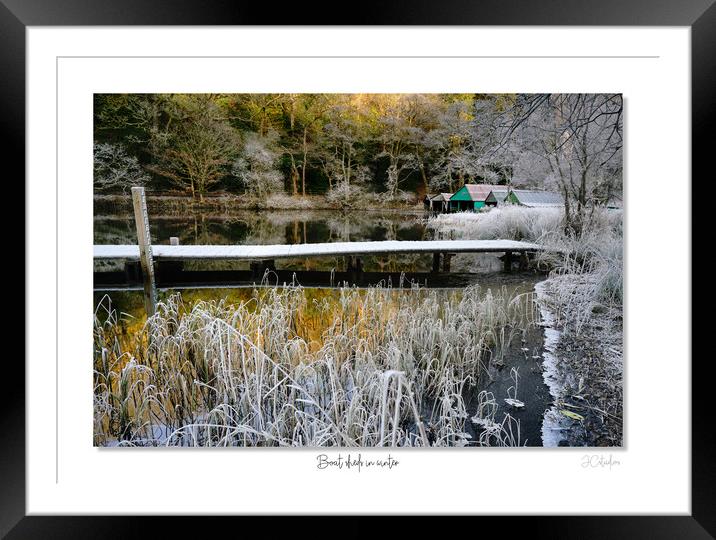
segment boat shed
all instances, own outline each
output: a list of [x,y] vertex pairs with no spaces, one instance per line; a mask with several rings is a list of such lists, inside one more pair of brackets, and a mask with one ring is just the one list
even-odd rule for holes
[[564,206],[564,201],[561,195],[553,192],[513,189],[510,192],[507,200],[512,203],[531,208],[550,208],[548,207],[558,208]]
[[440,193],[432,197],[431,202],[431,209],[436,212],[447,212],[449,208],[449,202],[452,195],[451,193]]
[[485,201],[486,206],[495,207],[504,204],[506,199],[507,199],[510,191],[506,188],[502,189],[496,189],[492,190],[488,196]]
[[485,202],[489,194],[494,190],[505,189],[505,186],[485,184],[466,184],[451,196],[449,201],[450,207],[450,211],[473,211],[478,210],[485,206]]

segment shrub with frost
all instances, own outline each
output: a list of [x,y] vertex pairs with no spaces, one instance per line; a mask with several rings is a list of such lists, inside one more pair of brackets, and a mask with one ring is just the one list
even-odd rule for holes
[[96,190],[103,191],[121,190],[126,193],[130,187],[144,185],[149,180],[149,176],[144,172],[136,157],[128,154],[122,145],[107,143],[95,143],[93,148],[94,176],[94,185]]

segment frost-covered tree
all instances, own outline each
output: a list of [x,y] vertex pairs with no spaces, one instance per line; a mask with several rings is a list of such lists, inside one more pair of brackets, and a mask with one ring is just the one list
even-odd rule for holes
[[107,143],[96,143],[93,148],[94,178],[95,189],[102,191],[119,190],[126,192],[133,186],[144,185],[149,179],[148,175],[143,170],[136,157],[130,156],[122,145]]
[[[126,169],[150,173],[156,190],[178,186],[197,198],[223,182],[227,188],[233,174],[249,191],[257,194],[278,189],[277,170],[293,195],[324,191],[326,186],[338,198],[353,198],[355,185],[386,193],[379,201],[401,198],[403,187],[419,177],[423,184],[416,191],[455,191],[467,182],[509,183],[517,187],[557,190],[565,196],[569,216],[621,197],[622,96],[611,94],[134,94],[98,94],[94,98],[95,142],[121,145],[128,156],[135,156],[139,161],[123,163]],[[99,173],[98,189],[112,189],[117,176]],[[261,153],[277,154],[279,161],[265,166]],[[261,182],[257,171],[264,167],[269,171]]]
[[188,188],[192,196],[202,198],[210,188],[227,176],[238,147],[238,138],[236,133],[223,118],[221,110],[212,96],[204,94],[188,94],[173,96],[165,102],[162,114],[166,118],[159,129],[152,131],[151,150],[155,159],[147,169],[181,187]]
[[425,96],[415,95],[393,95],[375,96],[374,101],[374,110],[378,111],[375,124],[376,136],[382,151],[375,157],[388,159],[388,164],[386,170],[385,187],[390,200],[399,196],[400,184],[421,168],[421,154],[419,149],[424,143],[425,131],[421,122],[426,101]]
[[592,208],[619,196],[622,188],[623,101],[621,94],[530,94],[517,96],[513,105],[495,118],[493,141],[488,148],[481,148],[483,155],[512,162],[522,177],[536,172],[563,195],[565,203],[566,225],[574,231],[581,230],[583,220]]
[[352,104],[348,95],[338,95],[334,104],[325,113],[326,117],[321,136],[321,143],[322,149],[319,155],[323,170],[329,183],[330,190],[338,189],[343,183],[347,186],[362,180],[359,176],[366,171],[359,166],[365,162],[365,157],[361,155],[360,151],[365,134],[365,119],[361,114],[361,109]]
[[269,131],[265,137],[253,132],[247,132],[244,136],[244,140],[239,157],[234,161],[231,172],[233,176],[237,178],[245,188],[248,193],[260,199],[265,199],[269,194],[283,190],[283,175],[277,168],[280,153],[276,149],[276,134]]
[[436,191],[454,191],[463,185],[476,171],[475,161],[469,150],[469,144],[471,132],[470,113],[471,104],[463,99],[446,104],[448,105],[438,113],[438,127],[428,133],[425,140],[432,157],[430,187]]
[[299,195],[299,179],[300,181],[300,193],[305,197],[307,184],[307,172],[312,161],[319,153],[325,119],[325,114],[330,105],[330,101],[325,95],[317,94],[288,94],[282,101],[288,120],[286,143],[283,148],[290,160],[290,175],[292,195]]

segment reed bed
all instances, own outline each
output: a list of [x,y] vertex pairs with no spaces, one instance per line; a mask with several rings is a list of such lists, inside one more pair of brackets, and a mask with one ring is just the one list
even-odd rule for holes
[[508,205],[485,212],[475,213],[470,212],[440,215],[430,221],[427,225],[439,235],[449,234],[456,239],[506,239],[523,240],[541,244],[545,249],[537,254],[537,267],[549,273],[549,284],[557,319],[561,325],[568,326],[578,334],[590,323],[594,310],[611,309],[621,312],[623,299],[623,222],[621,210],[592,209],[584,216],[582,230],[577,234],[564,230],[564,210],[556,208],[528,208]]
[[[534,209],[507,205],[482,213],[464,213],[438,216],[428,223],[439,234],[450,233],[454,238],[467,239],[506,238],[533,241],[546,247],[536,258],[537,267],[548,273],[547,279],[539,285],[539,301],[549,313],[550,325],[559,331],[559,337],[552,352],[556,356],[549,383],[554,404],[549,414],[559,419],[558,425],[577,419],[565,432],[568,445],[604,446],[621,446],[623,439],[623,345],[622,326],[623,304],[623,217],[621,211],[592,208],[583,217],[580,233],[573,233],[564,226],[564,211],[559,209]],[[484,412],[481,422],[484,429],[480,437],[492,437],[491,444],[499,444],[509,427],[488,417],[495,396],[481,395],[480,407]]]
[[[519,424],[513,419],[468,414],[465,399],[492,358],[505,352],[520,329],[535,323],[536,314],[532,294],[512,295],[505,289],[494,291],[472,286],[462,291],[406,290],[378,287],[367,289],[343,288],[316,295],[297,285],[284,288],[256,288],[248,299],[230,303],[224,300],[186,302],[176,293],[161,301],[156,314],[131,331],[106,296],[95,310],[94,339],[94,445],[149,446],[337,446],[341,447],[519,445]],[[491,428],[473,441],[466,422]]]

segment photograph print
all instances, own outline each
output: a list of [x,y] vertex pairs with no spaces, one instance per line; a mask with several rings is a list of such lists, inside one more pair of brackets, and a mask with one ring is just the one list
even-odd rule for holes
[[93,443],[99,447],[621,447],[623,443],[623,100],[621,94],[94,94]]

